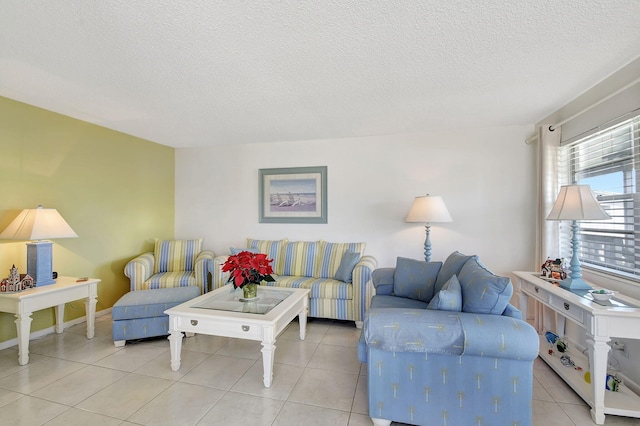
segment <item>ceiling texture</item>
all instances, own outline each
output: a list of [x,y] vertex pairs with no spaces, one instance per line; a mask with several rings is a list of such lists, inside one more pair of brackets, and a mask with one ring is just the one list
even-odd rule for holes
[[435,129],[533,125],[640,55],[640,0],[244,0],[48,0],[0,0],[0,95],[174,148],[282,141],[297,141],[430,131]]

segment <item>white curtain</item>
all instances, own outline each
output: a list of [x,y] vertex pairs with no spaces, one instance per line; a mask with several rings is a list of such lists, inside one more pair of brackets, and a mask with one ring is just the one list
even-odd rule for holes
[[550,211],[557,197],[559,189],[558,174],[558,151],[560,146],[561,132],[561,128],[550,130],[550,126],[544,125],[539,130],[538,159],[538,199],[537,226],[538,232],[537,265],[541,265],[549,257],[560,257],[560,253],[559,230],[557,221],[547,221],[546,217]]
[[[538,269],[548,257],[560,257],[559,221],[547,221],[546,217],[554,204],[559,190],[558,173],[558,151],[560,146],[561,134],[561,128],[550,130],[550,125],[544,125],[539,128],[538,149],[538,176],[537,187],[538,191],[537,232],[536,265]],[[534,326],[538,332],[554,330],[563,334],[565,330],[556,330],[555,314],[550,310],[539,303],[529,301],[535,305],[530,307],[529,312],[535,312]]]

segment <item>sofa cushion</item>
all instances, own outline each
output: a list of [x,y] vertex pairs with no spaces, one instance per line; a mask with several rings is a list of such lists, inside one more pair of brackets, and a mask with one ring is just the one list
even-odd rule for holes
[[318,253],[315,264],[313,276],[317,278],[334,278],[336,273],[337,272],[345,252],[350,251],[358,253],[362,256],[364,253],[366,243],[362,242],[356,243],[331,243],[323,241],[318,241]]
[[393,308],[416,309],[424,309],[427,307],[427,303],[419,300],[406,298],[387,295],[376,295],[372,298],[369,309],[378,308]]
[[453,275],[459,275],[460,272],[465,263],[470,259],[478,257],[474,255],[468,256],[456,251],[451,253],[445,261],[440,271],[434,287],[434,293],[439,292],[442,288]]
[[429,303],[426,309],[453,311],[460,312],[462,309],[462,296],[461,287],[456,275],[453,275],[438,293],[436,293]]
[[178,287],[196,286],[199,288],[196,284],[195,272],[191,271],[175,271],[173,272],[162,272],[152,275],[149,279],[144,282],[142,286],[144,290]]
[[329,279],[308,277],[282,276],[275,276],[276,282],[264,282],[262,285],[277,287],[296,288],[310,289],[310,299],[328,299],[353,300],[353,285],[333,279]]
[[193,271],[196,258],[201,250],[203,239],[187,240],[160,240],[156,239],[154,253],[154,269],[153,273],[181,271]]
[[509,302],[513,293],[513,287],[510,278],[497,276],[488,270],[476,257],[466,262],[458,276],[462,291],[463,304],[462,309],[463,312],[482,313],[501,315]]
[[317,252],[317,242],[301,242],[286,242],[284,249],[284,260],[283,273],[280,275],[289,276],[312,277],[315,263],[315,259]]
[[284,267],[284,252],[285,246],[288,241],[289,240],[285,239],[275,241],[269,240],[258,240],[247,238],[247,247],[250,248],[256,249],[261,253],[267,254],[268,258],[273,259],[272,267],[276,275],[283,275]]
[[434,292],[434,286],[440,270],[442,266],[442,262],[429,262],[406,258],[398,256],[394,276],[394,296],[404,297],[429,302],[433,296]]
[[353,282],[352,281],[352,276],[353,270],[361,256],[360,254],[349,250],[344,253],[340,265],[336,273],[334,279],[342,281],[349,283]]

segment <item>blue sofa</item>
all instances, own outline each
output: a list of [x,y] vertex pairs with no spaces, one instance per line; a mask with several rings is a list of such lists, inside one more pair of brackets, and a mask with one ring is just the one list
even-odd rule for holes
[[476,257],[453,252],[444,263],[398,258],[396,268],[375,269],[372,276],[375,293],[365,319],[358,350],[360,361],[368,364],[368,391],[369,413],[375,425],[388,425],[393,421],[416,425],[532,425],[533,362],[538,353],[539,339],[533,327],[521,320],[520,311],[508,303],[514,291],[510,278],[495,276],[483,266]]

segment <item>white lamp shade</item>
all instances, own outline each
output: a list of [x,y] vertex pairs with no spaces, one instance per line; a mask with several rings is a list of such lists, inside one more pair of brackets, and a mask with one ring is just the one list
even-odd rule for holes
[[406,222],[417,223],[427,223],[452,222],[452,218],[441,196],[430,196],[428,195],[416,197],[406,218]]
[[611,218],[602,208],[593,194],[589,185],[567,185],[561,187],[556,201],[551,211],[547,217],[547,220],[605,220]]
[[0,239],[29,240],[36,240],[60,238],[74,238],[78,236],[57,211],[56,209],[46,209],[40,206],[35,209],[24,209],[9,225],[0,235]]

